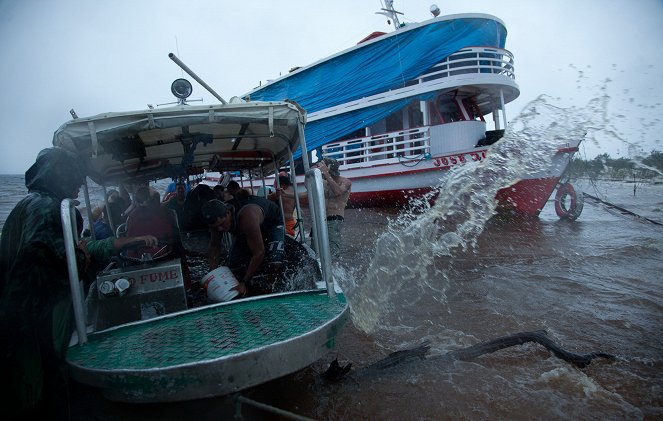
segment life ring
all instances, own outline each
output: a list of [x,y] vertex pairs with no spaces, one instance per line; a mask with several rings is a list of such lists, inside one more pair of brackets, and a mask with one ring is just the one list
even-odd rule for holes
[[583,209],[584,203],[584,197],[581,193],[579,197],[570,183],[563,183],[557,190],[555,198],[555,211],[560,219],[575,220],[579,217]]

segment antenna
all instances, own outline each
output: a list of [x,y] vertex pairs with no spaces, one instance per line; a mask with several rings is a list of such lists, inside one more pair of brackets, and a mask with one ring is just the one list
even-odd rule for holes
[[393,7],[393,0],[384,0],[383,4],[384,6],[381,12],[374,12],[377,14],[385,16],[389,18],[388,23],[390,23],[390,19],[393,22],[395,29],[399,29],[402,26],[399,20],[398,15],[403,15],[403,13],[396,11]]
[[[177,55],[179,56],[180,54],[178,40],[177,36],[175,34],[175,40]],[[182,69],[181,68],[181,73],[183,77],[184,75],[184,73]]]

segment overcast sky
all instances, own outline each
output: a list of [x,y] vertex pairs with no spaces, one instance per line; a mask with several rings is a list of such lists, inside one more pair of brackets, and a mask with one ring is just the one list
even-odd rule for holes
[[[379,0],[341,0],[330,2],[307,0],[277,1],[221,0],[0,0],[0,69],[5,95],[0,106],[0,174],[22,174],[33,162],[39,150],[52,145],[53,132],[70,117],[72,107],[81,118],[105,112],[145,109],[147,104],[171,103],[170,84],[175,78],[186,76],[167,56],[172,51],[228,101],[296,66],[303,66],[351,46],[374,30],[391,31],[385,17],[375,14],[381,6]],[[597,146],[588,142],[581,153],[589,157],[606,151],[614,157],[663,150],[661,108],[663,97],[663,0],[476,0],[436,2],[443,14],[479,12],[495,15],[505,22],[508,32],[506,46],[515,56],[516,80],[522,90],[519,99],[507,105],[507,118],[514,118],[527,103],[542,94],[553,96],[560,106],[583,106],[590,98],[601,95],[601,85],[610,98],[609,118],[615,123],[620,138],[612,136]],[[395,0],[395,8],[405,14],[404,22],[429,20],[431,0]],[[194,81],[194,92],[190,99],[203,99],[206,104],[218,102]]]

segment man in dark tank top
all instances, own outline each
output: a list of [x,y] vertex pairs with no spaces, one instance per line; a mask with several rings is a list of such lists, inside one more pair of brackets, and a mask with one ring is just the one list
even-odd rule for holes
[[228,201],[211,200],[202,207],[202,216],[210,228],[211,236],[209,252],[211,271],[220,265],[221,233],[226,232],[233,234],[234,239],[226,264],[239,280],[239,284],[236,288],[242,297],[248,293],[251,282],[263,263],[267,263],[269,273],[273,274],[280,271],[284,257],[284,229],[282,213],[276,204],[267,199],[254,196],[240,196]]

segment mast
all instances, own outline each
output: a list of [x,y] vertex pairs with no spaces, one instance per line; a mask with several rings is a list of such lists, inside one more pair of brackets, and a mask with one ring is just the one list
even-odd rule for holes
[[403,13],[395,10],[393,6],[393,0],[383,0],[383,7],[380,12],[374,12],[377,14],[384,15],[389,19],[387,23],[393,23],[395,29],[399,29],[402,26],[399,20],[398,15],[403,15]]
[[173,53],[169,53],[169,57],[172,60],[186,72],[212,94],[216,98],[223,104],[227,104],[227,102],[218,94],[206,83],[200,78],[190,69]]

